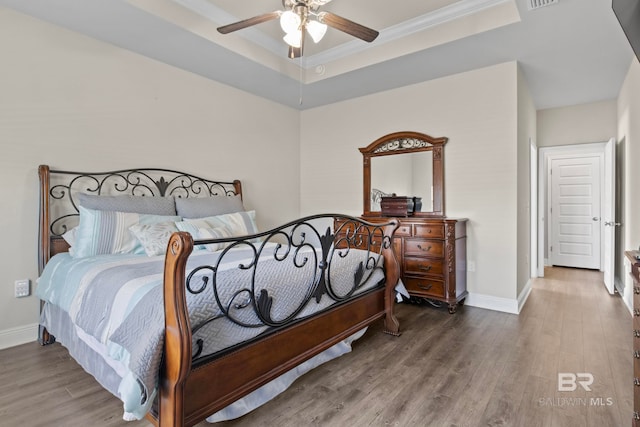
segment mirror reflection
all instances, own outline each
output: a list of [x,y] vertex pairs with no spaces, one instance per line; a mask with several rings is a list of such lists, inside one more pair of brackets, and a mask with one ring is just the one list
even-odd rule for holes
[[371,157],[371,212],[381,211],[380,204],[382,196],[391,195],[417,197],[422,197],[422,212],[428,212],[433,210],[433,155],[432,151],[417,152],[375,157]]

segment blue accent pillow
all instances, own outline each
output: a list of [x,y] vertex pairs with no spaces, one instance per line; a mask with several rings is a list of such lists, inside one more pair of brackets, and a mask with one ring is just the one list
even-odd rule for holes
[[181,219],[177,216],[154,215],[125,212],[94,210],[79,206],[80,220],[76,234],[76,239],[72,255],[77,258],[106,254],[145,254],[143,247],[129,228],[137,224],[152,224],[160,222],[174,222]]

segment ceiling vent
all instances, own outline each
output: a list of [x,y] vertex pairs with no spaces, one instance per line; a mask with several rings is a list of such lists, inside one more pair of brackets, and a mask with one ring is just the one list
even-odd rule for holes
[[552,5],[558,3],[559,0],[528,0],[528,9],[531,10],[539,9],[539,8]]

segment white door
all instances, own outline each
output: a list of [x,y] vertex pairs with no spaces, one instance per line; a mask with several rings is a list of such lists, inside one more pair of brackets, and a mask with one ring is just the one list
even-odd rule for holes
[[600,211],[600,156],[567,158],[556,158],[551,161],[551,236],[550,259],[552,265],[594,269],[599,269],[601,264],[601,258],[600,246],[601,242]]
[[610,294],[614,294],[615,280],[615,219],[615,161],[616,157],[615,148],[615,139],[611,138],[607,143],[605,147],[604,158],[604,183],[603,194],[604,206],[602,207],[604,228],[603,233],[603,245],[604,249],[603,260],[604,281],[607,289]]

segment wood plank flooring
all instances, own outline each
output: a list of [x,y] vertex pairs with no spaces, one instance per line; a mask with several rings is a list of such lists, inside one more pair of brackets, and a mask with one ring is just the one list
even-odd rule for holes
[[[354,346],[353,352],[318,368],[296,381],[290,389],[263,407],[237,420],[219,423],[218,427],[319,425],[324,426],[546,426],[617,427],[631,425],[632,399],[632,349],[631,316],[619,297],[608,295],[602,283],[602,274],[594,271],[559,268],[546,269],[546,278],[533,281],[531,294],[520,316],[464,306],[453,316],[444,308],[401,304],[396,307],[403,334],[398,338],[382,334],[380,325],[371,328]],[[33,343],[0,351],[0,426],[149,426],[149,422],[123,422],[121,403],[103,389],[73,361],[59,344],[43,347]],[[590,391],[558,392],[557,375],[561,373],[590,373],[595,377]]]

